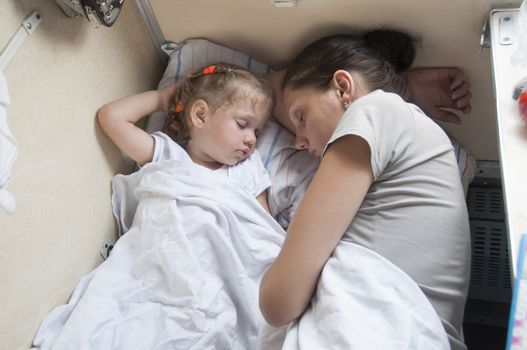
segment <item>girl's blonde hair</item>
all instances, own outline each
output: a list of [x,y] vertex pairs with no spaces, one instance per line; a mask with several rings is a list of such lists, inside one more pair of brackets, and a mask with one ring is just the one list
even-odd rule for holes
[[170,136],[183,147],[187,145],[190,138],[191,123],[188,111],[193,102],[199,99],[206,101],[212,113],[220,107],[234,103],[236,98],[245,97],[250,99],[259,108],[266,108],[270,114],[272,107],[272,91],[266,82],[247,71],[237,66],[225,63],[219,63],[204,67],[187,77],[172,98],[169,109],[168,130]]

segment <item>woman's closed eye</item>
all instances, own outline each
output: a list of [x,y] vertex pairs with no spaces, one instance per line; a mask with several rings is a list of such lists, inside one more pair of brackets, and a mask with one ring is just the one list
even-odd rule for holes
[[303,126],[305,125],[305,117],[303,112],[301,110],[298,114],[298,120],[300,125]]

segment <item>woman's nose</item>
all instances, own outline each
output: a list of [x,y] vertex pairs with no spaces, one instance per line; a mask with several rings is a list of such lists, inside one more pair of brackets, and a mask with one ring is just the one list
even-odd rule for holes
[[295,148],[299,150],[306,149],[308,146],[308,142],[306,138],[300,135],[297,135],[295,139]]

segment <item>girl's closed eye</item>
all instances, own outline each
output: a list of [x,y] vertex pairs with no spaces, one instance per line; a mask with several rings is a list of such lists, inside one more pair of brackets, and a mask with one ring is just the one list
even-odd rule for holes
[[246,125],[247,127],[247,122],[244,120],[236,120],[236,122],[239,128],[241,129],[245,129]]

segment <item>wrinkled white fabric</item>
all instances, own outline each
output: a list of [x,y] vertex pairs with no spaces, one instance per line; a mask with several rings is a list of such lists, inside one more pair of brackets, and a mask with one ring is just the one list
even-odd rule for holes
[[[232,180],[189,162],[181,161],[162,161],[144,166],[140,171],[128,176],[119,175],[113,180],[115,213],[126,233],[120,238],[106,261],[80,281],[68,304],[56,308],[44,320],[34,340],[34,346],[39,349],[251,349],[272,350],[281,348],[287,328],[271,328],[265,324],[258,307],[259,282],[265,271],[277,255],[285,234],[281,227],[264,211],[256,200]],[[386,349],[413,349],[407,345],[421,344],[423,349],[441,349],[439,340],[447,341],[438,318],[414,282],[381,257],[353,244],[341,242],[325,267],[312,305],[297,325],[293,323],[285,341],[283,349],[354,349],[374,349],[373,345],[384,344]],[[366,333],[367,326],[374,327]]]
[[2,72],[0,72],[0,205],[7,213],[11,214],[16,211],[16,204],[13,196],[6,188],[11,176],[12,168],[18,153],[18,149],[16,141],[7,124],[7,107],[10,103],[10,99],[6,80]]
[[[81,281],[68,304],[57,308],[46,317],[34,341],[35,346],[47,349],[255,349],[261,316],[258,306],[258,291],[260,278],[275,257],[283,241],[284,231],[253,197],[232,180],[189,162],[179,161],[162,161],[144,166],[140,171],[127,177],[119,176],[116,181],[130,181],[137,185],[133,195],[137,200],[129,205],[138,207],[129,230],[117,242],[109,258]],[[116,186],[116,188],[130,188],[133,186]]]
[[400,349],[413,350],[417,349],[438,350],[450,349],[448,337],[436,311],[423,293],[407,274],[373,251],[353,243],[341,241],[326,264],[320,277],[316,292],[309,307],[300,319],[290,325],[282,350],[309,350],[330,349],[355,350]]

